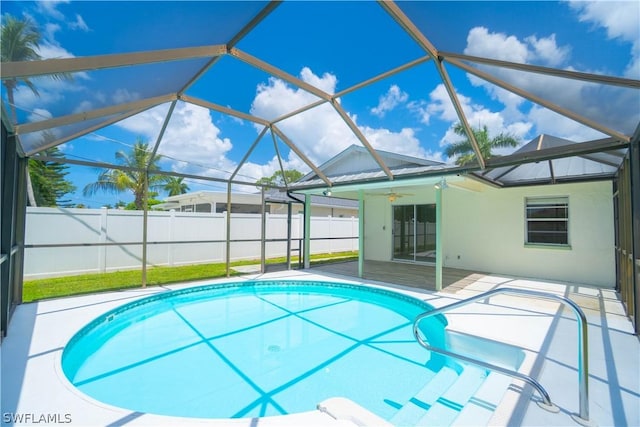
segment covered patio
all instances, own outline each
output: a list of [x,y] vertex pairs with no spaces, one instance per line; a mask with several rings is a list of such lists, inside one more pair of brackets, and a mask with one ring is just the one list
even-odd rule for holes
[[[428,291],[436,291],[436,269],[434,265],[399,262],[390,262],[370,260],[364,260],[362,279],[406,286]],[[487,273],[444,267],[442,277],[442,293],[456,293],[479,280],[487,277]],[[318,272],[330,276],[334,275],[343,277],[358,278],[358,261],[353,261],[323,264],[312,267],[309,271]]]

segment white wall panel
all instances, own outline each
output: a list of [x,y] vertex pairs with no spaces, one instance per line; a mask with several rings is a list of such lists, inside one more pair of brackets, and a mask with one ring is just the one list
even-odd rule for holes
[[[89,244],[108,243],[142,242],[143,212],[100,209],[76,209],[28,208],[27,217],[27,245],[71,243]],[[149,244],[147,248],[148,265],[179,265],[225,261],[226,245],[226,214],[220,214],[152,211],[148,213],[147,242],[212,240],[221,242],[195,243]],[[141,244],[125,245],[38,248],[27,248],[25,252],[25,278],[34,278],[141,268],[142,248]],[[358,236],[357,218],[342,218],[312,217],[311,231],[317,237],[341,236]],[[231,214],[231,239],[261,239],[261,216],[253,214]],[[259,242],[232,242],[230,252],[232,260],[260,260],[260,246]],[[269,239],[287,238],[287,214],[268,214],[267,219],[266,234]],[[358,250],[357,238],[337,241],[321,241],[312,252]],[[267,257],[286,256],[286,242],[274,242],[267,245]],[[292,215],[292,239],[302,238],[304,222],[301,215]],[[299,248],[298,241],[292,241],[292,249]]]

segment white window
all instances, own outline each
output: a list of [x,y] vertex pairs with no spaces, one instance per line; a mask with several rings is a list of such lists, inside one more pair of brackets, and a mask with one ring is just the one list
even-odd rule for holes
[[565,246],[569,244],[568,227],[569,216],[568,215],[568,206],[569,202],[568,197],[556,197],[552,198],[527,198],[525,202],[526,206],[525,211],[526,230],[525,231],[525,242],[528,244],[561,245]]

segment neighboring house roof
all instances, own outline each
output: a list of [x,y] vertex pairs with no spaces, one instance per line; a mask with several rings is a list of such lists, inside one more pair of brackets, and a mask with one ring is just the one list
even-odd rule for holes
[[[337,208],[358,209],[358,202],[354,200],[341,198],[318,195],[312,195],[311,200],[311,204],[315,206],[320,206]],[[286,192],[278,190],[268,190],[265,196],[268,201],[279,202],[284,202],[295,201],[288,197]],[[301,200],[304,200],[304,194],[296,193],[292,192],[293,195]]]
[[[156,208],[165,209],[170,209],[178,207],[185,204],[208,203],[226,203],[227,199],[227,193],[223,191],[198,191],[167,197],[163,203],[155,206]],[[320,206],[327,207],[357,209],[358,205],[357,201],[348,200],[339,198],[313,195],[311,202],[314,206]],[[242,203],[259,205],[261,202],[261,193],[231,193],[233,203]],[[278,202],[296,202],[289,198],[286,193],[278,190],[270,190],[265,192],[265,197],[267,201]],[[298,198],[304,200],[304,194],[297,194]]]
[[[506,166],[475,173],[475,175],[504,185],[535,184],[611,177],[615,174],[624,158],[626,149],[619,149],[606,152],[602,152],[562,158],[531,163],[527,163],[514,166]],[[542,149],[555,148],[575,144],[573,141],[548,135],[542,134],[524,145],[512,154],[517,154],[537,151]]]

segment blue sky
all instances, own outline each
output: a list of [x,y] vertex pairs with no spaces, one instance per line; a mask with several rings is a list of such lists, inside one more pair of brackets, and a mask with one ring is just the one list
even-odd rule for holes
[[[465,2],[402,2],[402,9],[439,50],[636,79],[640,78],[640,2]],[[424,55],[424,51],[374,2],[284,2],[236,47],[332,94]],[[44,37],[40,52],[43,57],[54,58],[142,51],[223,43],[239,30],[247,16],[254,15],[264,4],[241,2],[125,2],[66,1],[26,2],[2,1],[2,13],[31,17],[39,26]],[[375,148],[448,162],[443,153],[444,146],[457,140],[451,129],[458,120],[433,64],[427,62],[340,98],[340,103]],[[37,79],[40,98],[23,87],[15,93],[20,122],[35,121],[151,96],[163,95],[182,86],[188,75],[206,62],[196,60],[78,73],[72,82]],[[179,101],[158,152],[164,156],[163,168],[180,172],[226,177],[235,169],[262,127]],[[473,77],[452,66],[446,66],[471,126],[487,126],[492,134],[511,133],[524,143],[543,132],[579,142],[602,137],[601,133],[574,122]],[[313,95],[226,55],[185,94],[267,119],[273,118],[318,99]],[[596,87],[592,85],[492,69],[493,74],[561,104],[584,106],[584,114],[608,118],[603,123],[628,134],[637,122],[637,113],[621,117],[611,111],[640,110],[638,91]],[[59,146],[68,157],[113,162],[116,150],[127,150],[137,138],[154,143],[169,106],[162,105],[143,113]],[[285,134],[318,165],[357,141],[332,107],[325,105],[278,124]],[[278,167],[270,134],[266,135],[238,177],[251,182],[273,173]],[[77,191],[72,201],[94,207],[132,199],[131,195],[97,195],[90,200]],[[79,189],[97,177],[96,169],[72,166],[70,177]],[[306,165],[281,142],[277,141],[286,166],[306,171]],[[190,189],[224,189],[225,185],[189,181]],[[252,187],[241,187],[239,191],[254,191]]]

